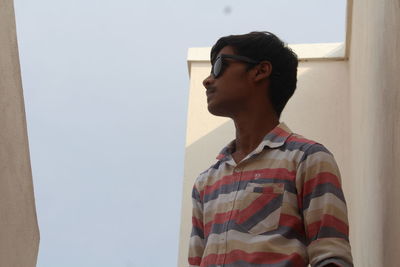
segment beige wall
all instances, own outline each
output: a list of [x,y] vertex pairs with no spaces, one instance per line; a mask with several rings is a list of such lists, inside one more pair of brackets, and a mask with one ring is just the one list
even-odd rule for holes
[[0,119],[0,267],[27,267],[36,266],[39,241],[39,233],[36,215],[30,164],[26,124],[18,55],[13,4],[12,0],[0,0],[0,110],[1,114]]
[[[341,168],[344,184],[345,194],[349,190],[348,182],[350,173],[349,166],[350,155],[349,150],[349,127],[350,123],[349,116],[349,91],[348,62],[343,60],[333,60],[332,46],[324,44],[310,45],[296,46],[297,52],[301,55],[310,55],[310,50],[318,49],[325,52],[319,56],[326,59],[315,61],[301,61],[298,72],[298,87],[296,93],[289,102],[282,116],[282,120],[286,122],[292,130],[325,144],[334,154]],[[210,65],[208,61],[209,49],[189,49],[189,57],[190,85],[188,115],[183,194],[179,259],[179,267],[187,266],[187,252],[191,223],[191,191],[194,181],[198,174],[215,162],[215,158],[220,150],[234,137],[234,130],[232,122],[228,119],[210,115],[207,110],[205,91],[201,81],[210,73]],[[341,45],[336,44],[334,51],[341,47]]]
[[355,0],[353,10],[351,51],[349,63],[350,69],[351,115],[352,128],[351,138],[353,207],[352,211],[353,251],[357,266],[374,267],[378,266],[391,267],[400,266],[400,232],[398,228],[400,224],[400,56],[400,0]]

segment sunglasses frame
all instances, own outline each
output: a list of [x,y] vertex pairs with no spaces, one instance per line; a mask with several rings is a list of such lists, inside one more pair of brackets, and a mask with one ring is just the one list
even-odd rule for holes
[[[224,68],[223,59],[226,58],[233,59],[239,61],[246,62],[246,63],[255,65],[260,63],[260,62],[244,56],[236,55],[224,54],[222,54],[217,57],[212,65],[211,74],[215,77],[213,78],[217,78],[223,74]],[[215,67],[217,63],[217,61],[220,61],[219,66],[221,66],[216,69]]]

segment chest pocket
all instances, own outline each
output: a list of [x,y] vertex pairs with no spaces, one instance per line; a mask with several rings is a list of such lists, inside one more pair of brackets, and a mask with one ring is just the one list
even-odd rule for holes
[[267,183],[263,184],[255,183],[249,183],[241,193],[241,195],[238,200],[238,210],[236,222],[239,226],[248,232],[255,235],[261,234],[278,228],[284,191],[284,183]]

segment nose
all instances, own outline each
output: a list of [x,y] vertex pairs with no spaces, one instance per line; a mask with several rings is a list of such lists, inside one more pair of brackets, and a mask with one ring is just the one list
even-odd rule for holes
[[203,86],[206,88],[211,87],[209,86],[213,83],[214,79],[212,75],[211,74],[203,80]]

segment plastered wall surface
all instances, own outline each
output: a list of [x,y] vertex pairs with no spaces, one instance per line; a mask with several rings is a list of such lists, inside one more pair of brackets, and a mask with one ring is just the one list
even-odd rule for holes
[[36,266],[39,241],[39,233],[36,215],[28,143],[20,70],[16,36],[13,0],[0,0],[0,115],[0,232],[0,267],[27,267]]
[[351,215],[354,237],[353,244],[353,252],[355,259],[355,266],[372,267],[395,267],[400,266],[400,232],[398,228],[400,224],[400,95],[400,1],[396,0],[355,0],[353,8],[351,51],[349,62],[350,66],[350,87],[352,132],[351,137],[352,169],[353,210]]

